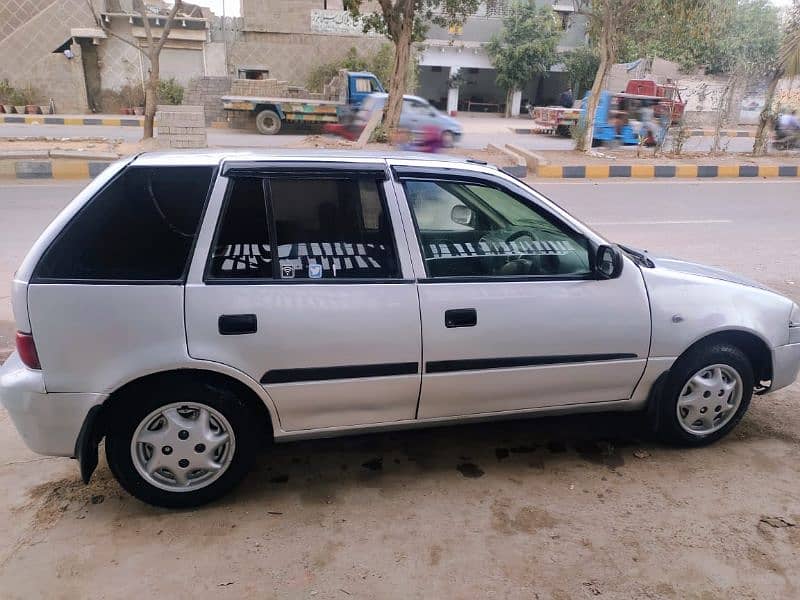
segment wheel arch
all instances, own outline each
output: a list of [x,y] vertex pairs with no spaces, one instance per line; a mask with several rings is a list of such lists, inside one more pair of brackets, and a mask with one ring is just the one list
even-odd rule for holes
[[256,116],[264,110],[269,110],[275,112],[279,116],[281,120],[285,120],[285,115],[280,106],[280,105],[272,103],[257,103],[253,111]]
[[112,416],[115,409],[128,395],[155,385],[178,385],[186,381],[202,381],[227,389],[241,397],[253,410],[257,423],[257,428],[269,434],[265,439],[266,444],[272,441],[279,426],[279,420],[274,405],[263,389],[239,374],[202,364],[203,365],[184,366],[143,374],[122,383],[107,396],[106,400],[87,416],[76,443],[75,455],[79,462],[83,481],[88,483],[98,461],[98,445],[107,432],[108,419]]
[[738,348],[745,353],[753,368],[757,389],[767,382],[771,381],[773,373],[773,367],[772,352],[769,344],[760,336],[753,331],[738,329],[723,329],[706,335],[696,340],[679,355],[683,356],[701,345],[717,343],[728,343]]

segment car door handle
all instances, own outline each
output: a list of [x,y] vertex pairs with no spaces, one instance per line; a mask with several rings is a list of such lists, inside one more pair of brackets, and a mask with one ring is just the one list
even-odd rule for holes
[[232,315],[221,315],[218,320],[218,330],[221,335],[235,335],[252,334],[257,332],[257,316],[254,314],[236,314]]
[[475,308],[464,308],[462,309],[451,309],[445,311],[445,325],[447,328],[466,327],[472,327],[477,325],[477,313]]

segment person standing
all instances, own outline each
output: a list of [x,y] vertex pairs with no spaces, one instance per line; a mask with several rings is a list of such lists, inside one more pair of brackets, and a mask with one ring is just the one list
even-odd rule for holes
[[566,90],[560,94],[559,101],[559,105],[565,108],[572,108],[574,101],[574,97],[573,92],[571,87]]

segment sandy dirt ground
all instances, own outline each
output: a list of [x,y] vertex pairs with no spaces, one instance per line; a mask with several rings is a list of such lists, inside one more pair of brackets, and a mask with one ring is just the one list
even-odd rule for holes
[[18,137],[0,137],[0,151],[11,151],[16,152],[32,150],[59,150],[105,152],[114,152],[121,145],[119,141],[100,137],[66,138],[31,136],[22,136]]
[[[241,487],[218,503],[197,510],[171,511],[145,506],[118,488],[103,459],[89,487],[81,484],[74,460],[36,456],[27,449],[0,408],[0,597],[4,600],[100,598],[419,599],[631,600],[798,599],[800,587],[800,383],[769,396],[755,399],[745,419],[729,437],[712,447],[690,451],[664,447],[648,438],[637,415],[591,415],[442,428],[277,445],[265,451]],[[657,249],[725,266],[774,285],[797,300],[797,247],[788,222],[797,222],[796,184],[758,183],[649,184],[647,203],[635,202],[639,184],[561,184],[543,185],[543,190],[603,229],[639,244],[646,239]],[[66,192],[62,188],[30,187],[25,197],[32,204]],[[714,232],[723,232],[705,244],[684,242],[698,231]],[[10,211],[20,223],[38,218],[31,208],[32,217]],[[725,211],[729,224],[715,224],[716,211]],[[670,225],[669,219],[692,219],[680,226]],[[760,244],[764,231],[770,231],[770,245]]]

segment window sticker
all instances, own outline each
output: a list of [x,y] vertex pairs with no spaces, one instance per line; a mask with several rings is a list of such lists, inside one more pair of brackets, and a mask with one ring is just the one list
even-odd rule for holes
[[281,265],[281,277],[285,279],[288,278],[294,278],[295,270],[293,265]]
[[323,275],[323,269],[321,264],[317,263],[310,263],[308,267],[308,272],[309,278],[314,279],[321,279]]

